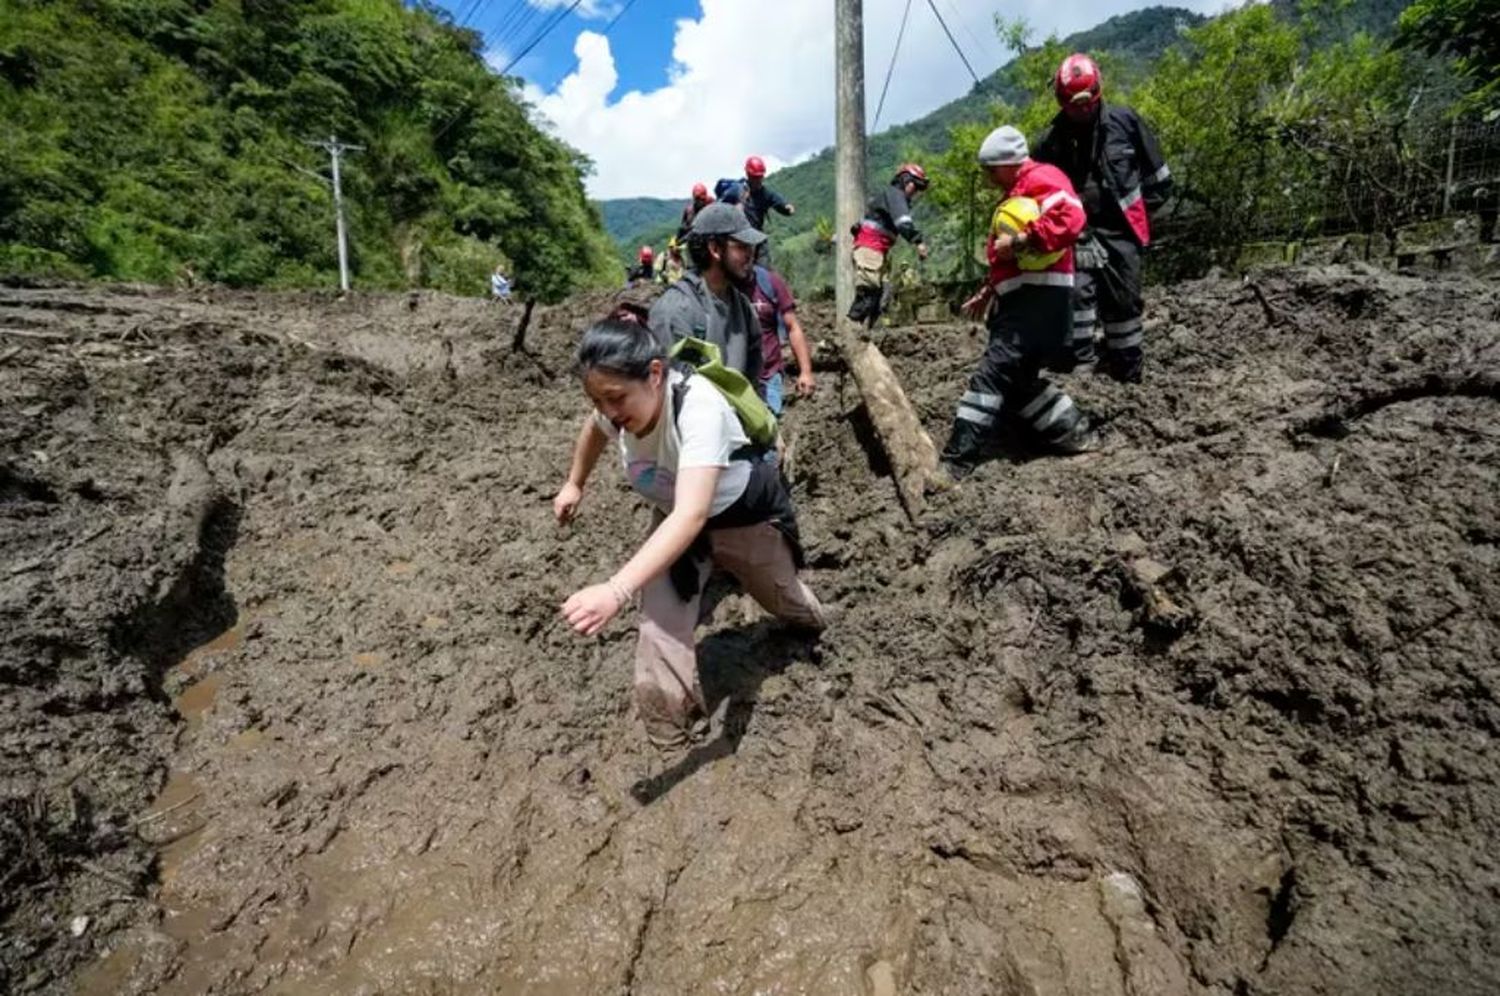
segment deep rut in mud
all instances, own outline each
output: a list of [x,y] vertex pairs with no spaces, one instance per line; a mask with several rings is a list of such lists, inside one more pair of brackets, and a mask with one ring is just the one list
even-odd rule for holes
[[[1496,415],[1500,294],[1490,285],[1333,269],[1177,285],[1151,301],[1147,385],[1127,388],[1078,373],[1060,379],[1110,426],[1106,451],[1070,460],[1004,455],[908,526],[850,382],[834,369],[786,421],[813,586],[837,617],[818,644],[777,628],[741,595],[720,599],[700,645],[708,697],[732,699],[722,737],[669,764],[654,756],[628,714],[631,620],[579,641],[557,619],[559,601],[620,563],[649,521],[611,466],[601,466],[577,526],[559,531],[549,509],[583,405],[566,372],[569,344],[603,298],[537,311],[528,355],[509,352],[511,311],[429,294],[355,298],[37,286],[0,287],[0,877],[4,877],[0,988],[27,993],[593,993],[1482,994],[1500,989],[1500,822]],[[968,325],[889,330],[879,340],[938,439],[982,342]]]

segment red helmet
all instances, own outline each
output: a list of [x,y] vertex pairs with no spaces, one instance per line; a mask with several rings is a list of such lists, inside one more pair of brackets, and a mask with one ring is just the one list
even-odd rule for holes
[[702,201],[708,199],[708,191],[706,185],[700,182],[693,185],[692,192],[692,196],[695,201]]
[[651,246],[645,245],[640,248],[639,253],[639,260],[642,262],[651,262],[654,258],[654,252]]
[[925,190],[929,185],[929,179],[921,166],[915,163],[906,163],[899,167],[893,180],[898,183],[902,183],[908,180],[916,184],[918,190]]
[[1080,106],[1090,109],[1099,102],[1101,96],[1102,76],[1096,63],[1088,55],[1076,53],[1067,57],[1060,65],[1054,79],[1054,91],[1059,104],[1063,106]]
[[766,176],[767,170],[764,162],[759,156],[750,156],[745,163],[745,172],[747,177],[762,178]]

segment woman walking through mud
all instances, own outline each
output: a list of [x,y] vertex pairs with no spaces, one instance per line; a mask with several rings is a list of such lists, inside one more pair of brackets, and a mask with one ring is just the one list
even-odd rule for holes
[[652,743],[667,748],[687,744],[705,728],[707,709],[699,679],[694,641],[703,587],[712,564],[724,568],[766,610],[788,623],[817,631],[825,625],[824,609],[797,573],[801,556],[791,499],[777,464],[762,459],[762,450],[751,445],[731,405],[711,382],[670,362],[663,347],[643,323],[616,316],[594,325],[585,333],[577,354],[577,370],[594,408],[577,438],[567,481],[554,499],[554,513],[561,524],[575,517],[587,479],[608,442],[617,440],[629,482],[657,511],[655,528],[637,552],[609,580],[576,591],[562,606],[562,614],[580,635],[595,635],[639,592],[641,613],[634,681],[636,707]]

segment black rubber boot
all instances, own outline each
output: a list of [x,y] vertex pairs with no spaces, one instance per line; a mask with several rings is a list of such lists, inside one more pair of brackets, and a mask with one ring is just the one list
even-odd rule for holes
[[1121,383],[1134,384],[1141,384],[1144,361],[1143,352],[1139,347],[1116,350],[1106,350],[1100,365],[1108,376]]
[[959,481],[970,475],[980,461],[986,433],[984,428],[966,419],[956,418],[941,457],[942,467],[955,482]]
[[1087,416],[1079,418],[1075,425],[1063,436],[1050,442],[1050,446],[1056,451],[1065,455],[1076,455],[1095,451],[1101,448],[1102,440],[1099,432],[1093,425]]

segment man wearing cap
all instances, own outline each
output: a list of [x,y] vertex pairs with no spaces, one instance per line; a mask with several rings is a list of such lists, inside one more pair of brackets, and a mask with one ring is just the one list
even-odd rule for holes
[[689,337],[717,344],[725,365],[739,370],[761,391],[762,353],[760,328],[751,302],[736,286],[752,279],[756,249],[767,237],[751,226],[739,206],[715,202],[704,207],[695,218],[686,245],[693,270],[666,289],[650,309],[649,325],[659,340],[668,348],[677,340]]
[[[1074,280],[1073,246],[1085,226],[1084,209],[1066,176],[1055,167],[1030,160],[1025,139],[1017,129],[1007,126],[994,130],[982,144],[977,158],[990,184],[1003,190],[1008,198],[997,213],[987,243],[989,269],[984,286],[963,305],[970,318],[987,317],[988,346],[959,403],[950,437],[942,454],[943,466],[955,481],[967,476],[977,465],[1003,414],[1014,417],[1054,452],[1079,453],[1098,447],[1097,433],[1069,396],[1040,376],[1043,367],[1068,353],[1072,318],[1071,299]],[[1011,232],[1003,228],[1021,213],[1031,213],[1032,219]]]

